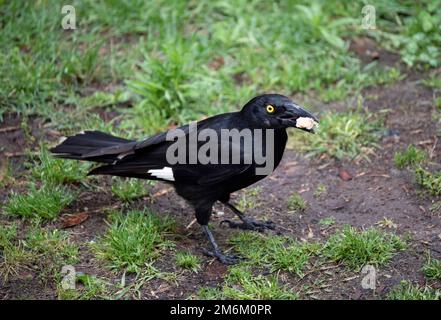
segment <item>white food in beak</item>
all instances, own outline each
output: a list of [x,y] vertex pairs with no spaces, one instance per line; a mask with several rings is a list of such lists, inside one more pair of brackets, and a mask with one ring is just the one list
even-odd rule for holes
[[314,119],[307,117],[298,117],[300,118],[296,119],[296,127],[298,128],[310,130],[314,128],[316,126],[318,126],[318,124]]

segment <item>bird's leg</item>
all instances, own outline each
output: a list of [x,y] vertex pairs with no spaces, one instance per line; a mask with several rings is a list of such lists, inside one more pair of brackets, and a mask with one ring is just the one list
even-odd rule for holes
[[229,207],[239,218],[243,223],[239,223],[229,220],[224,220],[220,223],[226,223],[232,228],[237,228],[246,230],[263,231],[266,229],[275,229],[275,224],[271,221],[258,221],[246,216],[239,210],[235,206],[228,202],[225,202],[225,205]]
[[213,251],[206,250],[205,248],[204,253],[205,254],[212,257],[216,257],[221,263],[226,264],[234,264],[238,262],[238,260],[237,256],[226,255],[222,253],[217,244],[211,231],[207,225],[202,225],[202,227],[213,249]]

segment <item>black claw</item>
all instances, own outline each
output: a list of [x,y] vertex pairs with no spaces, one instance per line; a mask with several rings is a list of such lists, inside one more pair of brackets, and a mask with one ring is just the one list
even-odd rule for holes
[[211,251],[204,248],[203,251],[204,254],[208,256],[217,258],[220,262],[227,265],[231,265],[235,264],[239,262],[239,257],[236,255],[226,255],[218,251],[216,252]]
[[227,219],[220,222],[221,225],[225,223],[227,223],[230,228],[236,228],[246,230],[250,230],[262,232],[266,229],[275,229],[275,224],[271,221],[258,221],[250,219],[243,220],[241,223],[232,221]]

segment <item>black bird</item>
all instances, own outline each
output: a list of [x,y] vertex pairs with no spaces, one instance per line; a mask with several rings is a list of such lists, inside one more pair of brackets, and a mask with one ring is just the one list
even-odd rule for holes
[[[59,145],[51,150],[57,157],[98,162],[108,164],[95,168],[88,175],[110,175],[163,181],[172,184],[178,194],[189,202],[194,208],[197,220],[205,232],[212,247],[212,251],[205,250],[205,253],[217,258],[223,263],[230,264],[236,261],[237,257],[224,255],[218,246],[208,226],[213,204],[218,200],[232,210],[242,222],[238,223],[228,220],[224,220],[230,227],[261,231],[267,228],[272,229],[276,226],[270,221],[258,221],[246,216],[230,203],[230,194],[262,179],[276,168],[281,161],[287,140],[286,128],[293,127],[312,132],[318,121],[316,117],[296,104],[287,97],[276,94],[264,94],[251,99],[240,111],[218,115],[196,122],[197,132],[209,129],[221,138],[215,142],[216,150],[212,149],[205,154],[219,160],[203,164],[198,158],[196,163],[190,161],[190,157],[194,156],[208,138],[196,142],[197,149],[191,149],[190,142],[181,143],[185,154],[184,161],[171,164],[167,154],[172,145],[177,143],[179,138],[169,139],[170,130],[141,141],[128,140],[97,131],[87,131],[67,138]],[[273,159],[273,167],[265,174],[257,174],[256,169],[263,166],[253,155],[251,160],[245,161],[250,152],[246,140],[243,136],[238,140],[222,137],[222,132],[226,129],[235,132],[251,132],[251,139],[248,144],[260,142],[263,154]],[[190,124],[179,128],[184,142],[188,141],[195,128]],[[230,152],[226,164],[220,160],[222,152],[226,150]],[[231,163],[234,153],[240,157],[239,162]],[[268,139],[271,130],[273,135],[272,141]],[[262,132],[262,136],[257,136],[258,129]],[[271,149],[269,143],[273,143]]]

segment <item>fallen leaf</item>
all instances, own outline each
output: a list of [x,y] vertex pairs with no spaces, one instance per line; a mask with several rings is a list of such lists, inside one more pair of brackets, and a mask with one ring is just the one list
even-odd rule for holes
[[84,212],[76,214],[68,215],[67,214],[61,217],[62,224],[62,228],[68,228],[73,227],[79,224],[80,224],[89,218],[89,214],[85,212]]
[[163,189],[157,192],[152,196],[153,198],[161,196],[166,194],[172,190],[171,188],[167,189]]
[[351,180],[352,178],[352,177],[347,170],[343,169],[342,168],[339,172],[339,176],[342,180],[347,181]]
[[218,56],[220,57],[217,57],[208,63],[208,65],[211,69],[215,70],[219,70],[220,68],[224,66],[225,62],[223,57],[222,56]]

